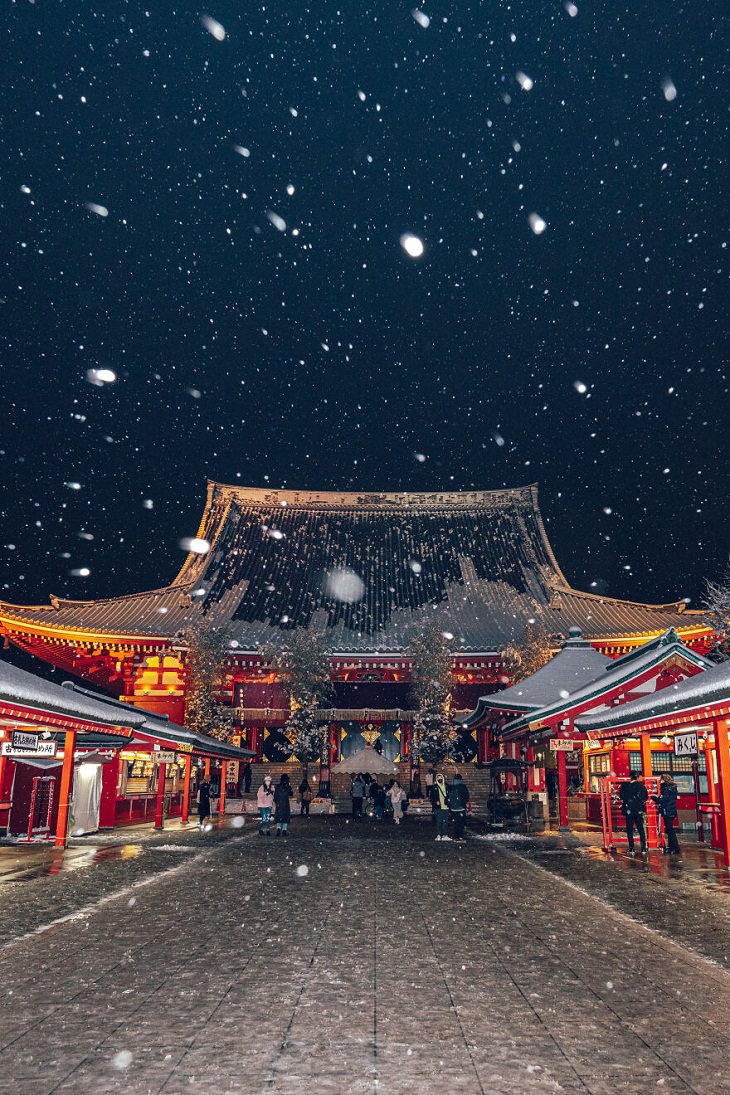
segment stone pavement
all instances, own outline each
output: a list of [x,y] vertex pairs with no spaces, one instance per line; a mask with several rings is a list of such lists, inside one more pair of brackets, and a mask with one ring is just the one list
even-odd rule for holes
[[0,949],[0,1059],[6,1087],[18,1095],[215,1092],[404,1095],[417,1091],[462,1095],[521,1095],[533,1092],[643,1093],[653,1091],[720,1095],[730,1090],[730,975],[725,969],[621,914],[596,896],[543,867],[563,857],[517,855],[503,843],[474,839],[464,846],[434,843],[427,822],[396,827],[316,818],[295,822],[290,839],[260,838],[248,831],[204,848],[146,886],[114,898],[32,939],[11,941]]

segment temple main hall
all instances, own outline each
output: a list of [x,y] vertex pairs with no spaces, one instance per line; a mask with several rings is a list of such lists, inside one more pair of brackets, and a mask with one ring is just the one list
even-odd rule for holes
[[[173,582],[149,591],[88,602],[50,597],[48,604],[20,606],[0,602],[0,631],[7,642],[128,702],[183,724],[186,699],[186,631],[199,622],[226,628],[230,644],[218,700],[232,707],[239,740],[265,762],[281,759],[282,731],[289,714],[288,695],[271,664],[271,650],[283,646],[297,628],[319,634],[331,660],[332,698],[321,718],[329,724],[334,756],[345,756],[378,736],[389,759],[404,759],[411,730],[408,640],[427,624],[437,624],[452,649],[453,711],[472,711],[480,697],[508,685],[500,653],[509,641],[521,642],[529,624],[550,634],[557,650],[574,627],[600,652],[616,658],[673,627],[687,646],[704,653],[713,637],[700,612],[687,610],[682,600],[654,606],[574,590],[562,572],[548,541],[534,485],[508,491],[349,493],[256,489],[211,482],[194,546]],[[487,746],[464,730],[463,756],[478,761]]]

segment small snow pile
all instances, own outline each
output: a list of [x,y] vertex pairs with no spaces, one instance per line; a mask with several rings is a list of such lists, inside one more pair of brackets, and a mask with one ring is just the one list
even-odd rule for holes
[[473,834],[473,839],[491,842],[512,843],[526,842],[531,839],[523,834],[512,832],[501,831],[484,834]]
[[302,864],[296,868],[295,873],[296,877],[302,878],[306,877],[309,873],[309,866]]
[[131,1052],[127,1050],[122,1050],[116,1054],[112,1060],[112,1064],[115,1069],[122,1071],[128,1068],[131,1063],[133,1058]]

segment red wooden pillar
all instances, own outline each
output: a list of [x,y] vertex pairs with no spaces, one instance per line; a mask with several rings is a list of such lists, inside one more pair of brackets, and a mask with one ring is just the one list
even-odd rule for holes
[[567,769],[565,750],[558,750],[557,755],[558,799],[559,813],[559,828],[566,831],[569,827],[568,820],[568,802]]
[[181,817],[182,824],[188,823],[189,813],[189,808],[190,790],[192,767],[192,758],[191,754],[185,754],[184,778]]
[[226,796],[226,776],[227,762],[223,759],[221,763],[220,780],[219,815],[223,816],[225,812]]
[[720,807],[719,828],[720,843],[722,848],[724,865],[726,869],[730,869],[730,745],[728,725],[728,719],[715,721],[715,750],[718,774],[718,786]]
[[59,800],[55,838],[55,847],[65,847],[67,842],[67,833],[73,781],[74,757],[76,738],[76,730],[69,730],[65,731],[64,754],[60,783]]
[[157,790],[156,807],[154,828],[160,830],[164,828],[164,802],[166,778],[166,764],[162,763],[157,765],[157,777],[158,781]]
[[645,778],[652,777],[652,760],[651,739],[649,733],[641,733],[640,738],[640,748],[642,764],[642,773]]

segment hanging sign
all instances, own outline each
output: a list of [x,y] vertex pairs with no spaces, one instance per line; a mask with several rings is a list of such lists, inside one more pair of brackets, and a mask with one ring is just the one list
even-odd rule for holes
[[551,738],[549,744],[552,751],[573,751],[577,743],[572,739]]
[[153,760],[160,764],[174,764],[176,761],[176,753],[173,751],[158,751],[153,754]]
[[688,733],[676,734],[674,737],[674,756],[690,757],[697,756],[698,752],[697,732],[686,732]]
[[41,736],[37,733],[18,730],[12,731],[12,748],[18,750],[26,750],[33,751],[37,749]]
[[[56,758],[57,743],[52,739],[42,741],[38,740],[34,748],[16,748],[12,742],[2,742],[0,746],[0,755],[8,757],[18,759],[27,757],[31,758],[44,757]],[[26,735],[28,736],[38,738],[38,735]]]

